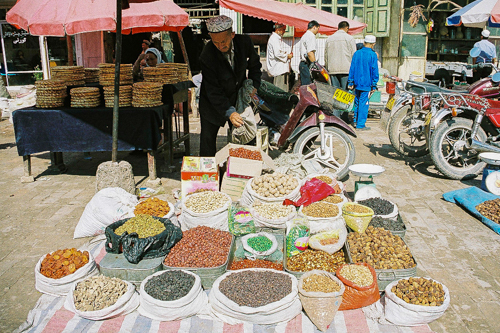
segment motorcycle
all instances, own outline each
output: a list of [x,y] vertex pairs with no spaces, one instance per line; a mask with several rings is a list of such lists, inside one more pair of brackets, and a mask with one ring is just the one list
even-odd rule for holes
[[313,83],[299,87],[299,100],[289,115],[273,111],[278,106],[263,98],[268,105],[268,112],[257,104],[255,112],[259,113],[262,123],[270,129],[271,145],[283,150],[293,144],[293,153],[304,155],[305,161],[319,164],[330,169],[341,179],[347,175],[349,166],[353,164],[355,159],[355,148],[350,136],[356,137],[355,131],[345,122],[333,114],[333,108],[342,108],[347,109],[354,101],[354,95],[331,86],[329,75],[325,68],[315,62],[310,68]]

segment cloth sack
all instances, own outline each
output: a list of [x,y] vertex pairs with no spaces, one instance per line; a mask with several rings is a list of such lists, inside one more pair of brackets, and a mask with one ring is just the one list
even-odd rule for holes
[[66,296],[70,291],[74,283],[91,276],[98,275],[99,271],[93,257],[89,252],[89,261],[73,273],[58,279],[48,278],[40,273],[41,264],[46,255],[42,256],[37,263],[35,267],[35,289],[43,293],[55,296]]
[[[342,302],[342,296],[344,293],[345,288],[342,282],[331,273],[320,270],[313,270],[303,274],[299,280],[298,284],[299,296],[304,310],[313,323],[321,331],[326,331],[329,327],[335,316]],[[336,282],[340,287],[340,291],[328,293],[320,292],[308,292],[303,289],[303,280],[312,275],[320,275],[325,276]]]
[[209,306],[211,315],[215,318],[232,325],[238,324],[247,321],[255,324],[266,325],[271,325],[280,323],[284,323],[289,321],[301,313],[302,306],[298,297],[297,279],[292,275],[285,272],[261,268],[253,268],[245,270],[258,271],[270,271],[277,273],[284,274],[291,277],[292,281],[292,291],[282,299],[278,301],[259,307],[240,306],[222,293],[219,289],[220,284],[227,276],[243,271],[241,270],[227,272],[215,280],[209,294]]
[[76,288],[77,283],[73,284],[65,300],[64,307],[68,310],[83,318],[96,321],[99,320],[104,320],[128,314],[135,310],[139,305],[139,295],[135,291],[135,286],[131,283],[127,281],[123,281],[127,283],[127,292],[120,297],[115,304],[103,309],[94,311],[80,311],[75,308],[73,293]]
[[181,270],[183,272],[194,276],[195,280],[194,285],[187,295],[179,299],[171,301],[166,301],[158,300],[146,293],[145,286],[148,281],[155,276],[163,274],[167,271],[160,271],[153,274],[144,279],[140,286],[140,304],[138,311],[140,314],[151,319],[161,321],[170,321],[181,320],[197,314],[208,314],[208,295],[202,290],[201,280],[199,276],[189,271]]
[[335,274],[345,286],[345,290],[342,303],[339,309],[339,311],[356,309],[370,305],[379,300],[380,298],[377,279],[376,273],[372,266],[366,263],[358,263],[354,264],[364,266],[369,268],[372,274],[373,278],[373,282],[370,286],[362,287],[357,285],[343,277],[340,273],[341,268],[347,265],[343,265],[338,268]]
[[[335,228],[321,232],[311,236],[309,239],[309,247],[313,249],[320,250],[332,254],[336,252],[341,249],[346,241],[347,235],[347,230],[345,225],[340,225]],[[327,234],[333,232],[338,234],[338,242],[334,244],[324,245],[321,244],[322,234]]]
[[217,229],[225,231],[229,231],[228,224],[228,210],[231,205],[232,201],[230,197],[227,194],[223,193],[227,198],[226,204],[222,207],[213,211],[206,213],[198,213],[194,212],[186,207],[185,203],[187,199],[200,194],[201,193],[195,193],[182,200],[181,206],[182,212],[179,218],[179,221],[181,225],[182,231],[185,231],[198,226],[206,226]]
[[291,220],[296,217],[297,213],[294,209],[288,216],[280,218],[274,219],[270,219],[262,216],[255,210],[253,206],[258,201],[254,201],[253,205],[250,208],[249,210],[253,218],[256,227],[265,227],[281,229],[286,229],[286,222]]
[[282,202],[286,199],[290,199],[291,201],[295,201],[300,198],[300,194],[301,182],[298,178],[295,177],[299,185],[288,194],[282,197],[264,197],[258,194],[253,190],[251,185],[254,178],[249,179],[244,189],[240,200],[240,204],[244,206],[251,207],[254,201],[257,199],[263,202],[269,203],[270,202]]
[[[313,217],[305,215],[302,211],[303,211],[304,206],[301,206],[298,212],[298,216],[308,219],[309,223],[310,229],[311,234],[315,234],[324,231],[335,229],[340,229],[341,227],[346,225],[344,218],[342,216],[342,211],[339,207],[339,212],[336,216],[323,218],[317,217]],[[331,204],[334,205],[336,204]]]
[[74,238],[79,238],[99,235],[104,233],[105,228],[109,225],[124,218],[134,216],[133,212],[135,207],[138,203],[137,197],[118,187],[111,187],[103,189],[96,193],[86,206],[76,227],[74,233]]

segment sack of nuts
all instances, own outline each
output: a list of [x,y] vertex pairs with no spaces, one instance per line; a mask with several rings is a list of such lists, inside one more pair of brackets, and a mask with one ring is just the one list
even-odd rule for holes
[[346,264],[339,267],[336,272],[336,276],[345,284],[345,290],[342,303],[339,309],[340,311],[347,310],[357,309],[374,303],[380,299],[376,273],[372,266],[366,263],[357,263],[353,264]]

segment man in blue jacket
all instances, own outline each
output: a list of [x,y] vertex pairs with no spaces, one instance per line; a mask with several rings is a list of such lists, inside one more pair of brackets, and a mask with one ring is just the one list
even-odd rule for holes
[[360,130],[369,130],[370,128],[365,126],[368,114],[369,104],[369,93],[377,89],[377,83],[379,79],[378,62],[377,56],[373,49],[376,41],[376,37],[372,35],[366,35],[364,41],[364,47],[354,53],[349,71],[348,84],[348,89],[351,90],[355,89],[354,126]]

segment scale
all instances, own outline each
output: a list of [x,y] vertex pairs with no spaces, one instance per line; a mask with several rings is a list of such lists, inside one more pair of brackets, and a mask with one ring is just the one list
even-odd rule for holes
[[[377,176],[383,173],[386,169],[381,166],[372,164],[355,164],[348,167],[352,174],[359,177],[359,181],[355,181],[355,188],[354,193],[356,197],[357,191],[365,187],[368,187],[362,191],[361,191],[360,195],[367,198],[376,196],[380,197],[380,193],[376,190],[376,186],[373,181],[373,177]],[[366,178],[366,180],[362,180],[362,178]]]
[[487,166],[483,170],[483,174],[481,186],[481,189],[486,190],[496,195],[500,195],[500,153],[488,152],[484,152],[479,154],[480,159],[487,163]]

